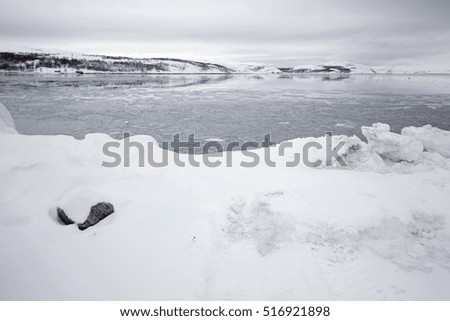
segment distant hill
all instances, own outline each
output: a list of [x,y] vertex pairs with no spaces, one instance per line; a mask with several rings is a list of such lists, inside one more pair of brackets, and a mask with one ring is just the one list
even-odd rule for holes
[[345,61],[329,61],[331,62],[322,63],[315,65],[302,65],[289,68],[280,68],[281,71],[285,73],[341,73],[364,74],[424,74],[435,73],[446,74],[450,73],[450,69],[445,70],[427,69],[417,66],[412,67],[410,66],[397,66],[393,67],[379,66],[371,66]]
[[293,73],[353,73],[362,74],[385,73],[392,73],[392,69],[385,67],[371,67],[361,64],[354,63],[350,62],[338,62],[335,61],[331,62],[323,63],[316,65],[303,65],[285,69],[284,72]]
[[19,72],[58,73],[143,73],[193,74],[202,73],[218,74],[241,73],[280,73],[280,70],[265,64],[235,64],[228,66],[212,63],[180,59],[166,58],[152,58],[144,59],[96,55],[90,55],[70,53],[65,52],[59,53],[31,52],[0,52],[0,71]]
[[[364,74],[417,73],[431,73],[437,71],[423,70],[414,70],[410,68],[394,67],[373,67],[346,61],[334,61],[312,65],[303,65],[285,68],[277,68],[268,64],[258,63],[231,63],[221,64],[181,59],[167,58],[135,58],[116,56],[82,54],[64,51],[53,50],[45,51],[40,49],[24,48],[11,48],[0,52],[0,72],[16,72],[55,73],[113,73],[174,74],[201,74],[205,73],[214,74],[249,73],[269,74],[276,73],[341,73]],[[450,73],[449,69],[438,73]]]
[[105,73],[109,72],[116,73],[231,73],[235,71],[224,66],[216,64],[186,60],[162,58],[146,59],[136,59],[124,57],[120,57],[85,55],[80,56],[68,55],[57,55],[46,53],[22,53],[0,52],[0,69],[7,71],[27,71],[49,73],[49,72],[74,73],[78,71],[80,73]]

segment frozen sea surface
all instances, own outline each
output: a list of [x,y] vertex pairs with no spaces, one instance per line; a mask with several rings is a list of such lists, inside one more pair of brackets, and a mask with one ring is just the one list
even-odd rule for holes
[[10,110],[19,132],[27,134],[65,134],[83,138],[85,134],[94,132],[107,133],[116,138],[121,138],[124,132],[151,135],[159,141],[170,141],[175,134],[180,133],[182,138],[194,132],[197,139],[205,141],[218,140],[225,142],[236,141],[261,141],[265,134],[271,133],[273,140],[279,142],[298,137],[323,136],[326,131],[331,131],[335,134],[360,135],[360,126],[380,122],[389,123],[396,133],[406,126],[421,126],[428,124],[450,131],[450,76],[440,75],[228,75],[84,75],[80,76],[19,74],[15,75],[1,74],[0,79],[0,101]]

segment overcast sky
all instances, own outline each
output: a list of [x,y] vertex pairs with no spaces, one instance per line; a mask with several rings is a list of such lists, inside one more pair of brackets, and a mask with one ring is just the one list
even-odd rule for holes
[[450,0],[373,0],[331,1],[309,0],[194,0],[129,0],[125,1],[103,0],[0,0],[0,44],[44,48],[56,48],[87,53],[122,55],[137,57],[174,57],[218,61],[267,62],[279,66],[288,66],[322,62],[330,60],[347,60],[372,65],[425,64],[450,66]]

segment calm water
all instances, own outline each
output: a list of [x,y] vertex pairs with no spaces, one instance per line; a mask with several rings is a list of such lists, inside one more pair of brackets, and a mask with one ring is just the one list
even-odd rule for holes
[[6,75],[0,76],[0,100],[11,112],[19,132],[27,134],[66,134],[81,138],[87,133],[98,132],[107,133],[116,138],[122,137],[123,132],[151,135],[159,141],[170,140],[176,132],[186,136],[193,132],[199,140],[220,139],[226,141],[261,141],[264,134],[271,132],[274,140],[278,142],[298,137],[325,135],[325,131],[332,131],[336,134],[360,135],[360,126],[380,122],[390,123],[393,131],[399,132],[405,126],[420,126],[428,124],[450,131],[450,76],[440,75],[361,75],[341,76],[243,75],[228,76],[220,75],[92,75],[72,76]]

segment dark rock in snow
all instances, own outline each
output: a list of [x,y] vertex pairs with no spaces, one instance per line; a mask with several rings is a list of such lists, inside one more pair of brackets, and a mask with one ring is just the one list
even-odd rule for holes
[[57,210],[58,217],[63,224],[66,225],[70,225],[76,223],[70,219],[64,211],[64,210],[58,207]]
[[89,215],[84,223],[78,224],[78,228],[81,230],[84,230],[96,224],[114,212],[114,206],[110,203],[101,202],[94,206],[92,206]]

